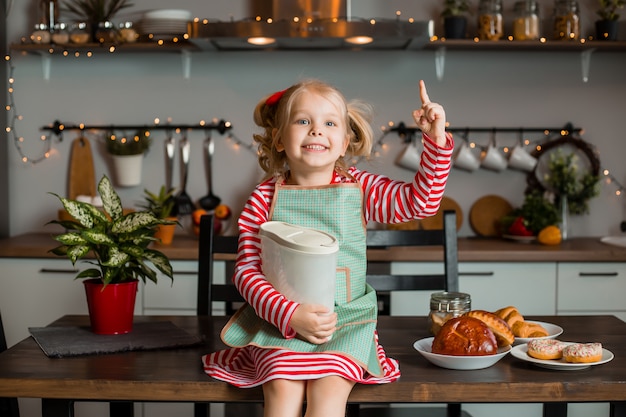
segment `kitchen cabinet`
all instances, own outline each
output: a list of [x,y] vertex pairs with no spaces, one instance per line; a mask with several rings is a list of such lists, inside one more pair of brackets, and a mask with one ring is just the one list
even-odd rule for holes
[[[493,311],[509,305],[515,305],[524,315],[556,314],[556,263],[552,262],[521,263],[513,262],[502,263],[490,262],[460,262],[459,267],[459,291],[470,294],[472,301],[472,308]],[[414,292],[399,292],[392,294],[392,315],[428,315],[431,291],[416,291]],[[440,263],[394,262],[392,266],[392,273],[396,274],[409,273],[413,268],[418,268],[427,273],[441,273],[443,267]]]
[[626,264],[617,262],[609,263],[559,263],[557,284],[558,288],[557,309],[557,314],[613,314],[626,321],[626,302],[624,296],[626,292]]

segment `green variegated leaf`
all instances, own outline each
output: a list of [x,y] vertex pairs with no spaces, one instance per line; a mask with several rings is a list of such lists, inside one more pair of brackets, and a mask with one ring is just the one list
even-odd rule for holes
[[67,254],[68,246],[66,245],[61,245],[63,246],[59,246],[50,250],[48,251],[58,256],[66,256]]
[[121,245],[120,250],[126,253],[135,258],[142,258],[144,253],[144,249],[141,247],[134,244],[126,243]]
[[142,228],[158,224],[158,220],[151,212],[133,212],[114,222],[111,231],[114,233],[132,233]]
[[79,233],[64,233],[54,237],[57,241],[65,245],[84,245],[88,243]]
[[67,255],[73,264],[75,264],[78,259],[80,259],[89,253],[90,249],[90,247],[86,245],[78,245],[76,246],[72,246],[68,247],[67,251]]
[[102,264],[108,267],[112,267],[116,268],[118,267],[122,267],[130,260],[130,256],[126,253],[119,250],[117,247],[114,246],[109,248],[108,255],[107,259],[103,260]]
[[157,276],[156,271],[153,270],[147,266],[144,262],[140,262],[139,268],[141,274],[149,279],[155,283],[157,282]]
[[101,179],[98,185],[98,191],[101,197],[103,204],[104,209],[109,215],[113,221],[117,221],[122,217],[123,213],[123,208],[120,197],[116,192],[111,182],[105,174]]
[[145,258],[149,260],[157,269],[170,278],[173,279],[173,270],[171,264],[166,256],[162,252],[148,249],[144,251]]
[[98,245],[103,244],[101,245],[113,246],[117,243],[112,239],[105,233],[100,232],[95,229],[90,229],[92,230],[87,230],[83,231],[82,235],[84,239],[91,243]]
[[91,228],[95,224],[108,221],[105,215],[94,206],[90,204],[74,200],[71,200],[55,195],[59,198],[68,214],[79,223],[86,228]]
[[81,224],[75,221],[67,220],[52,220],[45,224],[57,224],[67,230],[83,230],[84,228]]
[[76,279],[89,278],[98,278],[102,276],[102,275],[101,271],[97,269],[91,268],[92,269],[87,269],[80,272],[75,278]]

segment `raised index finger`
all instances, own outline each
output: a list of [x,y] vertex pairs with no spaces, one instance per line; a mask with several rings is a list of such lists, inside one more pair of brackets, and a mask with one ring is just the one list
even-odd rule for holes
[[420,97],[423,105],[430,103],[430,100],[426,89],[425,82],[422,80],[421,79],[419,83],[420,91]]

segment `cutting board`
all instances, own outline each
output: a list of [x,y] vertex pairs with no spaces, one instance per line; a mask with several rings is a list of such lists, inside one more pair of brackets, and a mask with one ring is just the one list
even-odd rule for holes
[[477,235],[483,237],[496,237],[501,235],[500,224],[501,219],[512,211],[513,207],[508,201],[501,197],[496,195],[488,195],[478,199],[471,207],[469,217],[470,225]]
[[436,215],[419,220],[420,228],[426,230],[437,230],[443,228],[443,215],[444,211],[456,211],[456,226],[458,231],[461,228],[463,220],[463,215],[462,210],[458,203],[452,198],[444,196],[441,201],[439,210]]
[[82,136],[77,138],[72,142],[68,178],[68,199],[75,199],[80,195],[87,195],[92,197],[96,196],[96,185],[93,158],[90,143],[88,139]]

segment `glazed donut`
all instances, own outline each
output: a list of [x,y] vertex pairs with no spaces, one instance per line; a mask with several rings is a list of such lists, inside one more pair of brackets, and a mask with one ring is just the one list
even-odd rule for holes
[[577,343],[569,345],[563,348],[563,357],[566,362],[577,363],[587,363],[601,361],[603,352],[601,343],[596,342],[594,343]]
[[512,325],[512,330],[513,334],[517,337],[526,338],[534,338],[545,337],[549,335],[548,331],[544,327],[537,323],[533,323],[525,321],[519,321]]
[[483,310],[473,310],[464,314],[464,316],[475,318],[484,322],[495,335],[498,347],[502,347],[512,345],[515,340],[515,336],[507,323],[502,319],[493,313]]
[[527,343],[527,354],[532,357],[538,359],[546,360],[561,359],[563,355],[563,350],[565,346],[562,342],[555,339],[535,339],[537,340],[532,340]]
[[495,311],[495,314],[502,319],[512,328],[515,323],[519,321],[524,321],[524,317],[520,314],[517,308],[513,306],[508,306]]

